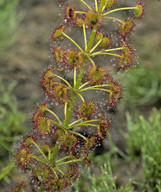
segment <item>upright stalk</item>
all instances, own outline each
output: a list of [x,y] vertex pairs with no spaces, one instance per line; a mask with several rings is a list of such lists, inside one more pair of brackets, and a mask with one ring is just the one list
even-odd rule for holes
[[[64,127],[67,128],[70,122],[71,117],[73,112],[74,106],[77,98],[77,94],[73,92],[72,95],[71,99],[66,115],[64,122]],[[76,82],[75,90],[77,91],[79,88],[83,78],[84,72],[86,68],[86,66],[87,60],[85,59],[83,64],[82,65],[82,66],[78,75]],[[93,27],[93,28],[91,32],[90,38],[87,46],[87,55],[89,51],[90,52],[91,49],[93,44],[94,40],[97,30],[97,25],[96,25],[94,26]],[[86,56],[86,53],[85,54]]]

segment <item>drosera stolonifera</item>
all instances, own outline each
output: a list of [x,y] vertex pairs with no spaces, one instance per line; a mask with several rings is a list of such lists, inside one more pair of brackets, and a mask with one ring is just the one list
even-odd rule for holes
[[[25,137],[20,143],[15,156],[17,164],[23,171],[30,174],[32,192],[59,192],[64,191],[76,181],[80,173],[80,167],[89,166],[90,162],[88,156],[102,140],[107,138],[110,125],[110,123],[102,109],[98,109],[99,107],[94,100],[90,100],[85,93],[90,92],[99,92],[105,95],[107,104],[111,108],[115,108],[122,95],[122,89],[120,84],[116,82],[106,65],[98,64],[97,56],[105,56],[105,58],[109,56],[117,58],[117,70],[124,71],[133,65],[134,59],[134,54],[128,42],[128,38],[135,27],[134,18],[141,18],[144,12],[144,5],[142,0],[134,3],[134,6],[128,7],[115,7],[119,0],[92,0],[92,4],[88,4],[86,0],[79,0],[85,9],[83,11],[76,8],[72,5],[68,3],[68,0],[60,0],[61,6],[64,7],[64,21],[62,25],[53,31],[51,37],[54,45],[52,53],[52,57],[56,61],[57,65],[47,68],[42,75],[41,84],[44,95],[51,99],[41,103],[36,109],[32,117],[33,125],[33,133]],[[118,23],[118,28],[119,42],[117,47],[111,40],[109,35],[104,34],[101,30],[102,25],[112,20]],[[73,81],[71,82],[58,74],[56,67],[59,65],[73,73]],[[84,44],[83,48],[76,40],[69,35],[72,28],[82,31],[83,37],[82,41]],[[126,11],[130,10],[134,11],[133,18],[129,18],[122,19],[115,17],[115,12]],[[63,117],[55,112],[49,101],[53,100],[63,107]],[[26,183],[22,182],[21,184],[13,188],[11,192],[24,192]],[[63,45],[64,40],[66,40],[75,47]],[[95,114],[99,112],[99,115]]]

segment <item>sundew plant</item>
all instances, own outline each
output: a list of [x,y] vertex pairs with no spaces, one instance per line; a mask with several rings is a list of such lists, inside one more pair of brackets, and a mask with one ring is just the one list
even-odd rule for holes
[[[33,130],[31,135],[25,136],[20,142],[15,157],[17,164],[25,173],[29,174],[31,189],[30,191],[37,192],[53,192],[70,191],[70,188],[77,179],[80,173],[90,165],[88,158],[90,152],[94,150],[101,141],[107,138],[109,129],[111,123],[108,118],[108,109],[115,109],[121,97],[122,89],[120,84],[115,80],[113,75],[108,68],[107,62],[104,61],[110,57],[115,57],[115,73],[124,71],[133,65],[135,60],[133,50],[128,42],[128,37],[133,31],[135,24],[134,19],[143,17],[144,7],[143,1],[133,2],[134,5],[129,7],[121,7],[120,1],[110,0],[83,0],[71,1],[71,5],[68,0],[64,0],[60,2],[63,9],[64,19],[63,17],[62,25],[53,31],[51,37],[53,44],[52,53],[52,57],[57,63],[49,67],[42,73],[41,84],[45,99],[36,108],[32,118],[33,124]],[[111,29],[113,24],[117,25],[117,32],[106,34],[101,26],[108,25],[108,21]],[[12,192],[25,191],[26,182],[20,184],[13,188]],[[122,12],[120,11],[133,13],[131,17],[118,19],[118,13]],[[68,73],[73,74],[72,80],[67,78]],[[62,112],[55,113],[58,106]],[[103,55],[104,63],[99,61]],[[95,98],[99,97],[99,102],[95,102]],[[91,100],[89,94],[95,95]],[[81,31],[78,35],[76,31]],[[57,102],[57,106],[52,104]]]

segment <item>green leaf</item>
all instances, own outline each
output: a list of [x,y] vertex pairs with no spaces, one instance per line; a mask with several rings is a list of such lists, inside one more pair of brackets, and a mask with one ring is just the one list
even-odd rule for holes
[[56,143],[52,151],[50,159],[50,164],[54,164],[54,163],[59,151],[59,145],[60,144]]
[[0,180],[4,178],[9,172],[12,172],[10,171],[14,168],[15,164],[15,160],[14,162],[12,162],[5,167],[0,171]]
[[11,153],[12,153],[12,150],[7,143],[1,140],[0,141],[0,145],[5,148],[5,149]]

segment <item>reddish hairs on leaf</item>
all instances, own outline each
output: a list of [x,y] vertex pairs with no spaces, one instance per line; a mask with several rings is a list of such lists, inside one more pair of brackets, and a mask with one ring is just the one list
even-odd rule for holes
[[65,10],[65,19],[69,22],[74,23],[76,20],[76,15],[74,6],[70,5],[68,5]]
[[13,188],[11,192],[21,192],[23,187],[27,185],[28,184],[24,181],[21,182],[21,183]]
[[107,135],[109,127],[109,122],[106,120],[101,120],[98,125],[98,136],[102,139],[107,137]]
[[54,31],[52,35],[52,37],[54,40],[59,39],[59,40],[63,40],[62,33],[64,30],[65,26],[63,25],[61,26]]
[[143,1],[139,1],[136,6],[136,8],[134,12],[135,17],[137,18],[141,18],[143,16],[144,12],[145,5],[141,2]]
[[77,143],[78,140],[77,137],[72,134],[68,133],[66,133],[60,137],[59,140],[61,147],[64,151],[71,151],[72,153],[72,151],[75,147]]
[[41,86],[45,94],[47,94],[52,95],[53,93],[54,80],[53,82],[54,72],[53,74],[54,69],[50,67],[51,68],[46,69],[44,73],[43,74],[41,82]]
[[89,70],[87,76],[87,77],[89,81],[90,85],[96,85],[103,84],[104,80],[105,82],[105,78],[107,75],[107,73],[105,69],[101,67],[94,66],[90,69]]
[[67,90],[66,86],[60,83],[56,85],[55,84],[53,91],[53,96],[56,100],[57,102],[62,103],[66,103],[64,102],[68,101],[69,97],[67,95]]
[[96,12],[92,10],[88,10],[86,13],[85,17],[85,21],[86,25],[89,25],[87,26],[91,27],[95,25],[99,25],[101,22],[102,17],[100,13],[98,12]]
[[72,50],[68,50],[67,52],[66,50],[65,56],[65,60],[67,65],[72,68],[81,66],[83,62],[83,56],[81,52],[74,51]]
[[34,124],[35,131],[40,135],[45,135],[49,134],[52,128],[52,120],[48,118],[44,117],[41,117],[37,118],[37,119]]
[[110,104],[109,102],[110,107],[115,107],[118,102],[119,101],[121,97],[122,89],[120,85],[115,82],[114,82],[112,78],[110,78],[110,85],[109,92],[110,90],[109,99]]
[[40,117],[45,117],[47,104],[49,103],[46,102],[44,103],[42,103],[42,104],[38,106],[33,114],[33,122],[34,122]]
[[16,158],[18,165],[22,167],[23,168],[27,168],[28,164],[30,161],[30,153],[28,148],[24,146],[20,146],[22,147],[18,150],[16,157]]
[[126,21],[125,19],[121,25],[121,30],[120,31],[121,35],[125,37],[129,35],[132,31],[134,27],[134,21],[131,19],[127,19]]
[[95,111],[95,104],[92,102],[84,102],[79,106],[78,111],[78,115],[80,119],[83,118],[84,119],[88,119],[89,120]]

